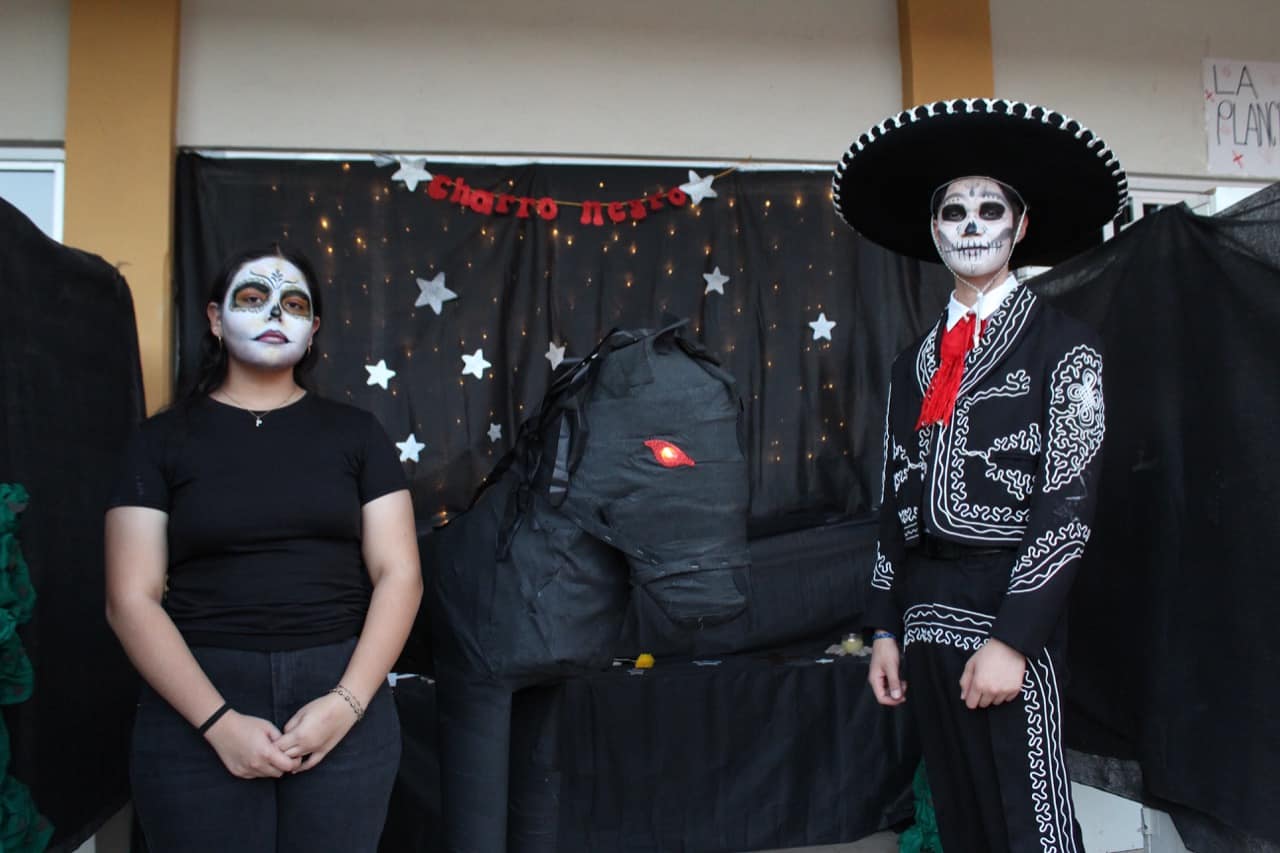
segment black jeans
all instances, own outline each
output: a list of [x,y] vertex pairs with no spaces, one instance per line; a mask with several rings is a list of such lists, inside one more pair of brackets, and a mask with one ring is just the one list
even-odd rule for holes
[[[209,744],[155,692],[145,686],[139,703],[132,744],[131,777],[135,810],[151,853],[338,853],[375,853],[399,762],[401,745],[399,723],[390,689],[384,684],[367,708],[366,714],[320,764],[306,772],[277,779],[241,779],[231,776]],[[355,640],[288,652],[263,652],[193,647],[194,657],[236,711],[270,720],[280,729],[301,706],[327,692],[341,678],[355,645]]]

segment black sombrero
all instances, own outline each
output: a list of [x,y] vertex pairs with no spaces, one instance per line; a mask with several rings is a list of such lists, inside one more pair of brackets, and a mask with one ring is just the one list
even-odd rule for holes
[[833,179],[833,199],[836,211],[858,233],[889,250],[926,261],[940,262],[928,229],[932,193],[944,183],[967,175],[992,177],[1016,189],[1028,206],[1028,233],[1013,254],[1013,266],[1052,265],[1100,242],[1102,226],[1115,217],[1127,201],[1127,176],[1104,141],[1077,121],[1046,108],[1009,100],[960,99],[918,106],[889,118],[860,136],[836,166]]

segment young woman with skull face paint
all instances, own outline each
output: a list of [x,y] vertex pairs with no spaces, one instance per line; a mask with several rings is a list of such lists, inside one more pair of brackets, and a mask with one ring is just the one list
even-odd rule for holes
[[1100,349],[1095,332],[1059,312],[1009,275],[1015,261],[1048,266],[1099,240],[1101,227],[1124,202],[1124,175],[1100,139],[1060,114],[1017,102],[976,100],[930,104],[893,116],[858,139],[836,168],[833,196],[838,211],[860,234],[898,253],[948,266],[955,288],[935,327],[899,356],[890,372],[880,533],[863,623],[873,632],[868,684],[882,706],[907,706],[917,724],[944,848],[950,851],[1083,851],[1063,757],[1058,675],[1065,650],[1065,602],[1090,531],[1104,426]]
[[211,288],[203,362],[192,388],[174,407],[148,420],[138,432],[106,518],[108,620],[146,683],[137,714],[131,763],[135,808],[151,849],[157,851],[375,850],[399,760],[399,726],[385,680],[407,637],[422,592],[411,502],[396,453],[377,421],[365,411],[319,398],[302,383],[323,312],[316,278],[304,256],[276,248],[243,253],[229,260]]

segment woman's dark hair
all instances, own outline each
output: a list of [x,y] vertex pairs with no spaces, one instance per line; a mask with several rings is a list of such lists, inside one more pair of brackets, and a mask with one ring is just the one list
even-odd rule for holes
[[[313,315],[318,318],[324,313],[322,291],[312,265],[305,255],[296,249],[278,244],[272,244],[266,247],[255,247],[236,253],[227,259],[214,277],[206,302],[222,305],[234,274],[247,262],[262,258],[279,257],[293,264],[302,272],[310,290]],[[191,402],[216,390],[225,379],[228,367],[228,358],[225,348],[207,327],[201,340],[199,364],[193,378],[179,398],[183,402]],[[301,387],[312,390],[306,378],[317,356],[310,348],[294,368],[294,379]]]

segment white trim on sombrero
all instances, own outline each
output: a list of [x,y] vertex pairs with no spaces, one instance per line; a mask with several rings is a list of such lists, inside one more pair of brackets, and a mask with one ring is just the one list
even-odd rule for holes
[[[1102,146],[1096,153],[1115,179],[1118,198],[1116,214],[1121,213],[1128,201],[1128,179],[1118,160],[1100,137],[1081,123],[1055,110],[1024,102],[1004,99],[968,98],[940,101],[919,105],[889,117],[860,135],[842,156],[835,168],[832,181],[833,203],[838,214],[847,222],[841,203],[839,186],[848,165],[868,145],[898,128],[940,116],[959,114],[997,114],[1034,121],[1060,129],[1083,141],[1087,150]],[[1018,107],[1025,108],[1022,116],[1014,112]],[[1002,112],[994,108],[1000,104],[1006,105]]]

